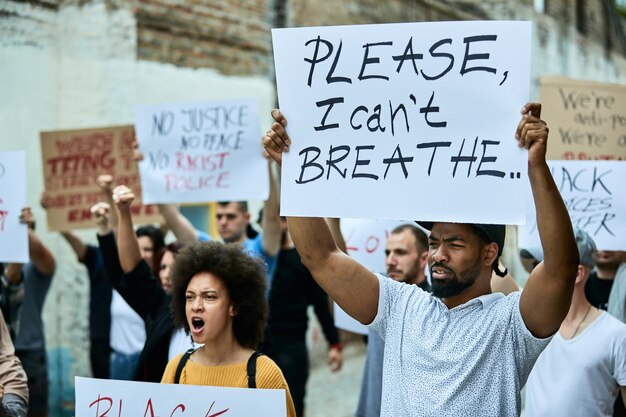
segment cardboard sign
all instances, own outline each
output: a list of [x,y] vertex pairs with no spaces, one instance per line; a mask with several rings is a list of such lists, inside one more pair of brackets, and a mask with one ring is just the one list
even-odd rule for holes
[[551,132],[547,155],[549,159],[560,160],[597,160],[626,160],[626,85],[608,84],[557,77],[543,77],[541,81],[541,101],[543,105],[542,118],[547,122]]
[[[548,161],[555,182],[568,209],[573,227],[585,230],[594,240],[599,250],[626,250],[626,196],[624,184],[626,177],[626,163],[618,161]],[[527,223],[525,227],[519,227],[519,248],[541,247],[537,229],[535,208],[532,202],[532,195],[529,187],[527,191],[528,201]]]
[[112,127],[65,131],[41,132],[41,146],[42,152],[45,190],[51,196],[52,206],[47,209],[47,222],[49,231],[63,231],[95,227],[90,209],[92,205],[104,199],[102,192],[96,183],[96,178],[103,174],[111,174],[114,178],[114,185],[127,185],[132,189],[137,197],[132,206],[134,224],[161,222],[156,206],[141,206],[141,189],[137,167],[132,155],[132,146],[135,136],[133,126]]
[[[278,29],[272,31],[279,103],[288,123],[287,130],[293,142],[283,161],[281,215],[398,219],[519,224],[524,222],[523,190],[527,179],[527,152],[518,149],[514,134],[529,95],[531,26],[529,22],[464,21]],[[496,195],[499,204],[492,204]]]
[[228,417],[286,417],[286,404],[285,389],[257,389],[151,383],[96,379],[76,377],[75,382],[76,401],[75,412],[76,417],[102,417],[106,416],[125,417],[174,417],[196,416],[215,417],[219,416]]
[[19,222],[20,211],[26,206],[26,152],[20,151],[0,152],[0,262],[26,263],[29,259],[28,250],[28,235],[27,226]]
[[233,100],[229,101],[141,106],[136,107],[136,127],[140,148],[145,158],[139,165],[145,201],[152,203],[185,203],[217,201],[266,200],[269,194],[269,175],[267,162],[263,155],[256,100]]

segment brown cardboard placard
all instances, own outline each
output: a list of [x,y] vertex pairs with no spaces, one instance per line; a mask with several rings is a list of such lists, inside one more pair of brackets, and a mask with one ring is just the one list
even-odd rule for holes
[[155,206],[142,206],[141,201],[141,191],[139,175],[136,162],[132,159],[132,144],[135,138],[134,127],[129,125],[101,128],[44,132],[40,132],[45,189],[51,198],[51,205],[47,210],[47,222],[49,231],[62,231],[96,227],[89,208],[95,203],[104,199],[102,193],[95,181],[100,174],[111,174],[114,179],[114,185],[127,185],[135,192],[136,198],[132,205],[134,224],[161,222],[161,218]]
[[602,83],[570,79],[561,77],[542,77],[541,85],[542,118],[546,121],[550,129],[550,139],[548,143],[547,158],[554,160],[565,160],[569,159],[582,160],[589,159],[626,160],[626,85]]

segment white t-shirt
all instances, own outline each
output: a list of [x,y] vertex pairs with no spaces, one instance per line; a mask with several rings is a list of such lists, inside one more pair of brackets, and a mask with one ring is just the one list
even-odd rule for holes
[[528,379],[526,391],[525,417],[553,416],[582,417],[613,416],[613,406],[620,386],[626,386],[626,325],[605,312],[573,339],[566,340],[558,333],[540,356]]
[[111,314],[110,347],[117,352],[127,355],[134,354],[142,351],[146,340],[146,333],[144,321],[126,302],[120,294],[115,290],[112,291],[112,299],[110,308]]
[[423,417],[469,416],[496,417],[520,416],[520,392],[535,361],[550,339],[536,339],[526,328],[519,310],[520,292],[515,292],[506,297],[499,293],[482,296],[449,310],[442,301],[416,286],[397,282],[379,275],[379,302],[377,316],[371,325],[385,340],[381,416],[386,417],[408,416]]
[[203,345],[202,344],[198,344],[192,341],[191,337],[185,333],[184,329],[178,328],[172,335],[169,346],[168,355],[168,362],[178,355],[184,353],[191,348],[195,349]]

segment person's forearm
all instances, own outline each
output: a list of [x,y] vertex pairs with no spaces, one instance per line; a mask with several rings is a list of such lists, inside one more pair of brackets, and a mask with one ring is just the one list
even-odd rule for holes
[[312,273],[316,266],[321,266],[326,259],[334,252],[338,250],[332,235],[326,222],[323,218],[287,217],[290,235],[301,257],[303,263]]
[[279,210],[279,194],[277,182],[273,173],[273,168],[270,163],[268,166],[269,171],[270,189],[269,197],[264,204],[264,211],[262,223],[263,235],[263,247],[266,253],[271,256],[275,256],[279,252],[281,243],[280,219]]
[[41,274],[48,275],[53,274],[55,265],[54,258],[49,250],[30,228],[28,232],[29,250],[29,255],[30,261]]
[[347,247],[343,235],[341,231],[340,222],[340,218],[325,218],[328,224],[331,231],[333,237],[338,248],[343,252],[347,254]]
[[87,249],[86,245],[75,235],[71,232],[61,232],[61,234],[68,243],[72,248],[76,255],[79,261],[83,261],[86,255]]
[[194,227],[188,219],[180,213],[179,209],[175,205],[169,204],[159,204],[158,208],[165,221],[165,224],[168,229],[172,231],[178,241],[183,244],[188,245],[192,244],[198,241],[197,234]]
[[134,232],[130,207],[128,207],[120,211],[118,223],[118,247],[120,263],[124,273],[128,273],[134,269],[141,260],[141,254],[138,242]]
[[104,261],[105,274],[111,285],[113,287],[119,291],[120,280],[124,274],[124,272],[121,266],[119,254],[117,248],[117,244],[115,240],[115,236],[111,231],[107,234],[103,235],[101,234],[97,236],[99,244],[99,249]]
[[558,189],[554,181],[547,164],[543,162],[535,166],[529,165],[529,176],[536,208],[537,225],[544,255],[544,268],[555,277],[562,277],[574,284],[571,278],[575,276],[579,260],[577,247],[569,215]]
[[[118,210],[113,199],[112,194],[109,189],[109,191],[103,193],[106,202],[111,208],[109,212],[109,219],[108,223],[110,230],[112,230],[115,235],[118,233],[116,229],[119,222],[118,215]],[[99,233],[103,235],[107,233],[107,231],[103,229]]]

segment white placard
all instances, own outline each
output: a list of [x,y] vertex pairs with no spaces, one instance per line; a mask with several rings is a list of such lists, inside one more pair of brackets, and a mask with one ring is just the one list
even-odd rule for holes
[[26,206],[26,155],[24,151],[0,152],[0,262],[8,262],[25,263],[29,261],[28,250],[28,233],[27,226],[19,222],[20,211]]
[[221,387],[150,383],[110,380],[76,377],[75,382],[76,401],[75,412],[76,417],[132,416],[147,417],[187,416],[214,417],[220,416],[227,417],[287,417],[285,390],[265,389],[230,388]]
[[[626,250],[626,195],[624,183],[626,179],[626,162],[620,161],[582,161],[570,160],[568,161],[548,161],[555,182],[568,209],[573,226],[585,230],[594,240],[599,250]],[[519,228],[519,248],[541,247],[536,222],[536,214],[529,186],[527,192],[527,225]]]
[[354,333],[365,335],[369,333],[367,327],[350,316],[337,304],[333,302],[333,315],[335,327],[341,329]]
[[[341,229],[347,248],[349,255],[370,270],[376,272],[386,272],[385,252],[386,244],[388,238],[394,228],[406,223],[415,224],[414,222],[407,222],[387,220],[345,219],[341,219]],[[335,303],[334,306],[334,319],[336,327],[355,333],[362,334],[367,334],[367,327],[351,317]]]
[[269,176],[267,162],[263,156],[257,104],[256,100],[233,100],[227,101],[136,106],[136,132],[140,149],[145,157],[139,165],[144,203],[185,203],[217,201],[266,200],[269,194]]
[[527,152],[518,148],[514,136],[523,105],[529,100],[531,22],[465,21],[277,29],[272,30],[279,103],[288,123],[287,130],[293,141],[283,163],[281,215],[401,219],[509,224],[521,224],[524,220],[524,186],[527,181]]
[[384,273],[386,270],[386,257],[385,252],[387,240],[393,229],[403,224],[409,224],[417,226],[415,222],[408,221],[386,220],[348,219],[341,219],[341,231],[347,246],[348,254],[371,271]]

